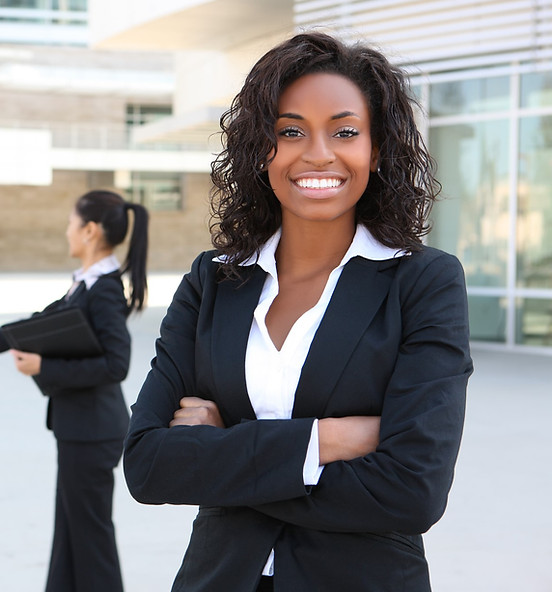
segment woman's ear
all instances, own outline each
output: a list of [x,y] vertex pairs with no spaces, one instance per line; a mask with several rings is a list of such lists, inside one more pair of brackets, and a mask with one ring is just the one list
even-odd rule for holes
[[101,227],[97,222],[89,221],[84,227],[84,232],[85,242],[93,242],[99,240],[103,235]]
[[375,146],[372,147],[372,148],[370,164],[370,168],[371,172],[376,172],[378,168],[379,160],[379,148]]

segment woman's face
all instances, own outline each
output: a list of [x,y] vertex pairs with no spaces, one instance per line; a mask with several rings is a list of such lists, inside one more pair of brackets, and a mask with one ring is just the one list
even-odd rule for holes
[[277,152],[268,169],[270,184],[281,205],[283,221],[293,218],[315,221],[330,221],[346,216],[354,220],[356,205],[366,188],[371,172],[376,170],[378,151],[372,144],[370,133],[370,117],[367,103],[359,88],[348,78],[332,73],[313,73],[301,77],[284,90],[280,98],[278,106],[279,115],[275,125],[277,140]]
[[81,217],[73,210],[70,215],[66,233],[69,249],[69,255],[72,257],[79,258],[83,255],[85,246],[87,240],[86,233],[86,228]]

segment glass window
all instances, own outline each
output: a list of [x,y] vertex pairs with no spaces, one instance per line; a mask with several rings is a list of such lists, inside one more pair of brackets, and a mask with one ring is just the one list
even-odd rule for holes
[[172,105],[153,105],[131,104],[126,106],[126,120],[127,126],[131,127],[146,124],[172,115]]
[[470,295],[468,299],[470,330],[470,339],[477,341],[482,341],[504,343],[506,340],[506,312],[507,306],[505,298],[474,295]]
[[552,72],[538,72],[536,73],[529,73],[521,76],[521,107],[533,108],[552,105]]
[[50,0],[0,0],[0,8],[29,8],[46,9],[50,8]]
[[131,186],[128,191],[131,196],[132,201],[140,203],[151,211],[181,210],[183,208],[182,189],[182,175],[178,173],[152,172],[133,172],[131,176]]
[[517,286],[529,288],[552,288],[552,116],[545,117],[529,117],[520,119],[520,144],[519,167],[518,203],[517,262]]
[[509,174],[508,165],[509,143],[509,131],[507,119],[467,124],[434,127],[430,130],[429,141],[430,150],[438,165],[438,177],[443,187],[440,200],[435,204],[432,214],[434,227],[428,238],[428,244],[456,254],[461,260],[465,268],[468,285],[486,287],[506,286],[507,263],[510,216],[508,207],[509,199]]
[[416,100],[421,101],[422,97],[422,86],[419,84],[412,84],[410,87],[411,93]]
[[485,78],[455,81],[433,84],[430,90],[430,116],[445,116],[459,114],[481,113],[507,110],[510,105],[509,77],[490,77]]
[[516,318],[517,323],[516,330],[516,343],[533,346],[552,346],[552,300],[548,299],[520,299],[517,303]]
[[87,11],[87,0],[0,0],[0,8],[25,8],[45,10],[76,11]]
[[141,144],[132,142],[132,128],[148,124],[170,116],[172,115],[172,105],[155,105],[129,104],[126,108],[126,117],[127,135],[129,143],[134,150],[179,150],[183,149],[183,145],[176,142],[154,142]]

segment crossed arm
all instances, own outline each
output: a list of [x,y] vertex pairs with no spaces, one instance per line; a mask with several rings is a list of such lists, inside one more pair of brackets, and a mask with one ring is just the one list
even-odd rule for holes
[[[350,416],[341,418],[325,418],[318,421],[319,454],[320,466],[339,460],[348,461],[368,454],[375,451],[379,441],[380,418],[376,416]],[[185,397],[180,400],[180,407],[174,414],[169,426],[174,427],[180,425],[187,426],[206,425],[221,428],[225,427],[217,405],[212,401],[196,397]]]

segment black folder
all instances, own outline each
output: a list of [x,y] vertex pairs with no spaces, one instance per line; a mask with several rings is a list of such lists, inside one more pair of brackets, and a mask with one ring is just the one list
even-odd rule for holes
[[6,324],[0,327],[5,338],[11,348],[32,353],[37,353],[45,357],[79,358],[99,356],[103,353],[102,349],[82,310],[78,307],[74,307],[37,315],[30,318]]

